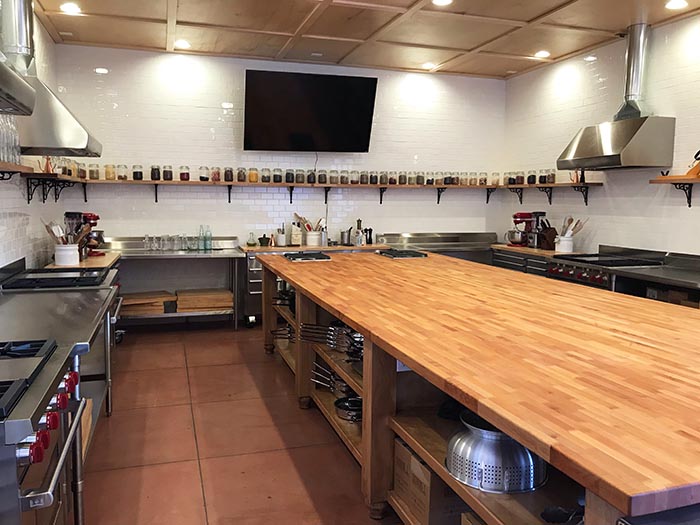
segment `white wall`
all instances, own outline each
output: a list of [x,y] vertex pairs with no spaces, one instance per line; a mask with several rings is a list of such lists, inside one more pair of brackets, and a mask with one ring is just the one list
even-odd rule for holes
[[[511,169],[533,169],[552,165],[578,129],[583,126],[610,119],[621,103],[624,90],[624,66],[625,44],[621,41],[595,51],[598,61],[588,62],[579,57],[506,81],[506,139]],[[700,216],[700,194],[691,210],[686,207],[684,194],[670,186],[649,185],[648,180],[659,175],[658,170],[618,171],[605,173],[606,187],[591,189],[589,208],[583,208],[580,195],[562,188],[554,193],[553,206],[547,206],[544,194],[526,191],[522,207],[513,195],[498,195],[499,211],[489,215],[488,227],[503,231],[509,227],[509,217],[515,210],[546,210],[558,225],[566,214],[591,217],[583,236],[577,240],[576,249],[595,250],[600,243],[693,253],[700,253],[700,237],[696,232]],[[644,107],[654,114],[677,117],[674,174],[684,174],[694,154],[700,147],[700,17],[695,17],[655,29],[651,37]],[[560,173],[560,180],[565,181],[568,174]]]
[[[244,69],[250,68],[376,76],[380,78],[369,154],[320,154],[318,167],[329,169],[404,170],[489,170],[499,158],[504,138],[505,82],[494,80],[268,62],[70,46],[58,46],[58,80],[63,100],[105,146],[100,163],[155,164],[188,165],[194,172],[199,165],[312,168],[315,154],[243,152],[242,147]],[[83,204],[80,189],[65,190],[59,205],[65,209],[89,210],[101,214],[101,225],[109,235],[132,235],[195,232],[199,224],[211,224],[215,236],[236,234],[244,239],[248,231],[269,232],[281,222],[292,220],[294,210],[313,219],[326,215],[322,189],[296,189],[292,206],[285,188],[235,189],[231,205],[227,202],[226,188],[159,188],[159,204],[153,202],[153,186],[89,187],[89,203]],[[331,235],[354,224],[358,217],[377,232],[404,230],[484,230],[485,224],[483,192],[448,192],[438,207],[435,191],[389,190],[381,207],[377,189],[347,191],[333,190],[329,197],[328,215]],[[96,66],[109,68],[109,75],[96,75],[93,70]],[[221,102],[232,102],[233,109],[221,109]]]
[[[58,213],[51,204],[41,208],[37,205],[29,206],[26,201],[26,192],[24,181],[15,175],[10,182],[0,182],[0,266],[26,256],[28,266],[36,266],[46,263],[52,248],[39,217],[44,215],[47,220]],[[39,21],[35,20],[36,31],[35,36],[37,71],[40,78],[52,88],[56,86],[56,68],[55,45]]]

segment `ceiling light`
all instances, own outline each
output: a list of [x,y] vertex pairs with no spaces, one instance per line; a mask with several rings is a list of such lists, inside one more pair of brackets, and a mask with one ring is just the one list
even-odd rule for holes
[[447,6],[453,3],[453,0],[432,0],[433,5],[442,7],[443,6]]
[[508,70],[507,69],[506,74],[514,74],[518,72],[515,70]]
[[64,13],[68,14],[69,15],[77,15],[81,13],[81,9],[77,4],[72,2],[68,2],[61,5],[60,6],[60,10]]
[[223,109],[232,109],[234,106],[235,105],[231,102],[223,102],[222,101],[221,106]]
[[174,47],[178,49],[190,49],[191,45],[187,40],[183,39],[177,39],[174,43]]
[[539,50],[541,51],[537,51],[534,55],[534,57],[539,58],[543,58],[541,59],[547,58],[551,56],[551,54],[549,51],[545,50]]
[[436,64],[432,62],[427,62],[422,64],[422,68],[427,70],[431,70],[435,68],[436,66]]
[[665,5],[666,8],[670,10],[678,10],[683,9],[688,7],[688,2],[685,0],[668,0],[668,1]]
[[312,52],[310,55],[314,57],[322,57],[323,55],[323,53],[319,52]]
[[109,73],[109,69],[102,67],[98,67],[94,69],[94,71],[95,73],[101,75],[105,75]]
[[583,60],[587,62],[593,62],[597,60],[597,57],[593,55],[589,55],[583,58]]

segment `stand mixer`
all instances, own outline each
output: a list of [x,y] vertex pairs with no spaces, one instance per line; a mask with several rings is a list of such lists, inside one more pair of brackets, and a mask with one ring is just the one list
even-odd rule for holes
[[508,230],[505,234],[505,239],[508,245],[524,247],[529,245],[529,235],[534,232],[535,220],[532,213],[528,212],[516,212],[513,216],[514,229]]

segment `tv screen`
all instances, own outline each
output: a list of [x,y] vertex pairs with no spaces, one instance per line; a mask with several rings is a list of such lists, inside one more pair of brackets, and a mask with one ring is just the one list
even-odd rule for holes
[[245,90],[244,150],[332,152],[368,152],[369,146],[377,83],[375,78],[247,70]]

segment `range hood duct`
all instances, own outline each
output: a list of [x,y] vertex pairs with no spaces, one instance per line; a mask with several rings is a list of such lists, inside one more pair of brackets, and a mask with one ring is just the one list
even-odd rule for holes
[[557,168],[563,170],[577,169],[592,170],[606,170],[630,168],[664,168],[672,165],[675,134],[675,117],[644,116],[640,103],[643,85],[645,64],[650,30],[648,24],[636,24],[627,28],[626,76],[624,101],[612,121],[582,128],[566,148],[557,161]]
[[17,123],[22,154],[31,155],[69,156],[78,157],[100,157],[102,150],[102,146],[46,85],[37,78],[33,39],[33,9],[31,0],[2,0],[2,49],[8,60],[34,91],[36,99],[31,116],[18,118]]
[[[11,62],[4,54],[0,53],[0,113],[18,115],[31,115],[35,105],[35,91],[13,67]],[[6,27],[4,20],[16,17],[11,12],[15,6],[2,2],[0,9],[3,22],[1,31],[3,40],[16,43],[19,39],[14,37],[14,27]],[[12,50],[15,48],[10,46],[5,46],[6,49]],[[22,67],[21,71],[26,69]]]

